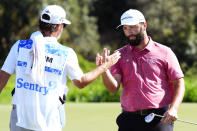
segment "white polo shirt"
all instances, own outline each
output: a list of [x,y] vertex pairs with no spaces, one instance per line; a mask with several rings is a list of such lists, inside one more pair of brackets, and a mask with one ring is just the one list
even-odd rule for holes
[[52,37],[44,37],[45,45],[45,58],[46,62],[45,67],[45,71],[44,86],[40,86],[38,83],[34,83],[30,75],[26,74],[25,71],[29,61],[32,63],[31,54],[33,41],[31,39],[27,40],[20,40],[15,43],[12,48],[3,65],[2,70],[10,74],[16,74],[15,83],[15,93],[12,100],[12,104],[17,105],[17,112],[18,120],[17,124],[18,126],[32,130],[41,131],[48,131],[61,130],[61,126],[59,112],[58,108],[61,104],[58,97],[63,95],[67,89],[66,83],[67,81],[66,76],[68,76],[71,80],[75,79],[80,80],[83,74],[79,66],[77,57],[75,52],[70,48],[62,45],[57,42],[56,38]]

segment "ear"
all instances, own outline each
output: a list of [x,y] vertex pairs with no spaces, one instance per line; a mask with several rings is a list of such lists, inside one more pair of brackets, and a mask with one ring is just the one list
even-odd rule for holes
[[58,24],[56,28],[57,28],[57,31],[61,30],[62,26],[62,24]]

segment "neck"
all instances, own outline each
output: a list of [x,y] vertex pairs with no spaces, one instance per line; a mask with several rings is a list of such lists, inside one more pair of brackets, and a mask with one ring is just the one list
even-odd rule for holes
[[57,32],[52,32],[52,33],[49,31],[42,31],[43,36],[46,37],[57,37]]
[[136,46],[137,49],[142,50],[148,45],[149,39],[146,33],[144,36],[144,40],[142,41],[141,42],[138,46]]

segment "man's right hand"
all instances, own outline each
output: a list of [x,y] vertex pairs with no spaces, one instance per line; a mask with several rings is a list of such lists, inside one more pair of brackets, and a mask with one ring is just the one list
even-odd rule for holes
[[103,56],[101,56],[98,52],[97,54],[96,61],[96,65],[99,66],[105,63],[107,64],[108,68],[109,68],[113,65],[117,63],[120,58],[120,52],[118,52],[118,51],[114,53],[111,55],[110,56],[110,51],[105,48],[103,50]]

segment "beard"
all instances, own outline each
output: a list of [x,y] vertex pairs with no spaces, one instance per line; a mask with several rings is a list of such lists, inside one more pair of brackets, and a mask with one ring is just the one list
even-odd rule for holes
[[[134,35],[130,35],[126,37],[128,43],[132,46],[138,46],[144,39],[144,35],[141,29],[140,28],[140,32],[138,34]],[[131,40],[130,38],[131,36],[135,36],[135,39]]]

